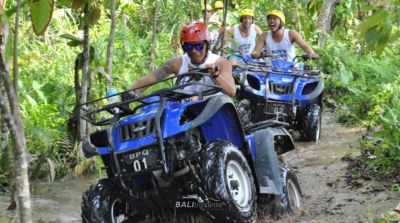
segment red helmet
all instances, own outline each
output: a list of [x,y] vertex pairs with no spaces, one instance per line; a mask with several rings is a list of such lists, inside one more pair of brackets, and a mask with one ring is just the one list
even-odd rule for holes
[[199,21],[195,21],[187,24],[183,27],[181,31],[180,40],[181,44],[185,43],[186,42],[208,41],[210,41],[210,39],[207,27],[203,22]]

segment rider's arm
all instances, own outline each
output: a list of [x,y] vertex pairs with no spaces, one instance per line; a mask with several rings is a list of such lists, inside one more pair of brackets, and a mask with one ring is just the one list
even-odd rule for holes
[[215,80],[222,88],[223,93],[224,93],[232,97],[235,96],[236,92],[236,88],[234,80],[232,74],[232,68],[231,63],[227,60],[221,57],[217,60],[216,64],[218,67],[218,76],[214,78]]
[[262,32],[261,28],[256,25],[254,26],[255,28],[255,30],[257,34],[257,37],[260,38],[260,36],[261,36],[263,32]]
[[178,58],[172,58],[166,61],[157,69],[156,69],[147,75],[138,80],[132,87],[132,88],[141,88],[136,91],[138,92],[136,93],[143,93],[147,87],[143,87],[151,84],[161,80],[173,73],[177,74],[179,71],[180,64],[182,59],[180,57]]
[[293,30],[289,30],[289,36],[292,42],[294,42],[298,44],[307,54],[310,58],[318,58],[318,54],[316,54],[312,48],[308,45],[299,33]]
[[257,59],[261,57],[261,52],[262,54],[265,43],[266,39],[266,32],[265,32],[261,34],[260,38],[258,38],[256,45],[254,49],[251,54],[251,57]]

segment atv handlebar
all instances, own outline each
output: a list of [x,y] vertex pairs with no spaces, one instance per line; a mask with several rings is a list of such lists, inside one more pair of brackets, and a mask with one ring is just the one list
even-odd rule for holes
[[[175,87],[165,87],[162,89],[158,90],[146,95],[136,95],[135,92],[138,88],[120,92],[115,94],[90,101],[80,105],[80,109],[84,112],[81,118],[97,126],[105,125],[109,124],[113,117],[117,116],[122,117],[127,115],[134,114],[142,108],[147,105],[158,103],[160,102],[161,98],[165,98],[171,101],[179,101],[196,96],[201,100],[203,97],[218,93],[222,90],[221,86],[217,85],[215,81],[210,74],[199,72],[190,71],[190,72],[185,73],[159,81],[144,87],[148,87],[160,83],[164,83],[164,86],[169,84],[167,82],[173,79],[177,79]],[[108,99],[112,97],[115,97],[123,99],[111,103]],[[211,82],[200,81],[205,77],[211,78]],[[181,80],[187,77],[188,80],[181,84]]]

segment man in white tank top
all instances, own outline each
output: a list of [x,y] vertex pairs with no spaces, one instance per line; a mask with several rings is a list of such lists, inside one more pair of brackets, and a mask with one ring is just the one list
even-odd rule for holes
[[256,38],[262,34],[262,31],[257,25],[253,24],[254,14],[253,10],[249,9],[244,9],[240,11],[240,24],[227,28],[227,32],[231,38],[232,53],[238,53],[242,55],[249,54],[252,52],[256,44]]
[[318,58],[318,56],[311,47],[307,44],[299,33],[294,30],[284,29],[285,21],[285,17],[282,11],[277,10],[273,10],[267,14],[268,27],[270,28],[270,31],[264,32],[260,37],[254,49],[251,54],[252,58],[256,58],[257,59],[263,57],[264,49],[265,49],[267,54],[273,56],[275,60],[293,61],[293,59],[296,55],[295,54],[295,49],[293,43],[297,44],[307,53],[310,58]]
[[[180,41],[185,54],[179,57],[172,58],[164,62],[161,67],[153,71],[140,79],[134,84],[132,88],[137,88],[142,87],[135,92],[135,94],[141,94],[146,88],[145,86],[156,82],[163,79],[172,73],[176,75],[183,73],[188,72],[190,68],[210,68],[210,73],[215,82],[222,87],[222,92],[230,96],[235,96],[236,92],[236,88],[232,74],[232,68],[230,63],[225,59],[216,54],[214,54],[210,51],[210,40],[207,27],[202,21],[196,21],[187,24],[181,29]],[[207,83],[213,80],[203,80]]]

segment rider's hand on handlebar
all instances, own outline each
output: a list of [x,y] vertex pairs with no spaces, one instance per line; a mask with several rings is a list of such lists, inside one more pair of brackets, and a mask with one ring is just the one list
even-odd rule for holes
[[130,90],[128,91],[126,91],[121,94],[121,98],[123,102],[124,101],[134,99],[138,97],[139,97],[134,91]]
[[218,65],[214,64],[206,64],[205,66],[204,64],[204,69],[206,69],[209,74],[210,72],[210,74],[214,79],[218,77],[220,73],[220,70]]
[[308,54],[309,58],[314,59],[318,59],[319,57],[319,55],[314,52]]

